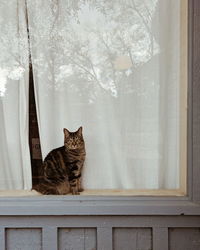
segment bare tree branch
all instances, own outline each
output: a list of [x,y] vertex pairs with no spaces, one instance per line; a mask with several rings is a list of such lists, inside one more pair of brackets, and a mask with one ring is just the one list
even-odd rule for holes
[[135,0],[131,0],[132,4],[132,6],[135,11],[141,19],[143,23],[146,28],[146,29],[148,32],[150,39],[150,55],[153,56],[153,47],[154,47],[153,45],[154,41],[153,43],[153,38],[151,30],[146,21],[144,17],[138,9],[135,3]]

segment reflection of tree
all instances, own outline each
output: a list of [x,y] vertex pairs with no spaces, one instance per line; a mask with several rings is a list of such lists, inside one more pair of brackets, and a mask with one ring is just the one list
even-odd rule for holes
[[28,45],[27,32],[25,24],[24,16],[22,17],[21,15],[24,9],[24,5],[23,4],[20,6],[18,1],[7,1],[3,0],[0,4],[0,49],[1,47],[0,54],[0,96],[4,95],[6,91],[6,87],[7,79],[18,80],[23,76],[23,74],[28,67],[28,56],[29,52]]
[[[158,0],[148,0],[143,1],[135,0],[117,0],[113,1],[101,0],[97,1],[89,0],[71,0],[67,1],[55,0],[51,0],[48,4],[37,0],[27,0],[28,13],[31,20],[30,25],[31,42],[30,40],[33,61],[35,72],[40,76],[45,76],[58,89],[65,87],[66,82],[74,86],[74,90],[78,91],[79,82],[82,81],[92,90],[87,93],[90,96],[98,93],[102,91],[109,94],[114,97],[117,97],[121,84],[125,85],[134,73],[134,69],[146,63],[158,52],[158,48],[152,32],[152,20]],[[26,38],[20,37],[9,28],[9,24],[6,24],[4,28],[10,33],[15,34],[16,44],[12,46],[15,50],[19,43],[24,46],[24,51],[27,51]],[[9,53],[14,62],[20,56],[11,50],[8,46],[5,50],[5,54]],[[0,40],[6,42],[9,38],[4,32],[4,38]],[[80,86],[80,93],[84,90]],[[123,59],[126,66],[119,64],[123,63]],[[73,84],[77,81],[76,86]]]
[[[132,0],[122,1],[92,1],[76,1],[77,7],[76,17],[74,22],[70,20],[71,16],[68,18],[69,25],[67,28],[68,32],[61,31],[61,33],[67,33],[66,37],[62,35],[63,41],[59,45],[67,55],[65,63],[73,68],[71,74],[75,74],[86,81],[96,83],[105,91],[113,96],[117,96],[122,79],[126,83],[126,78],[128,79],[133,73],[134,68],[147,62],[151,59],[153,55],[157,53],[158,48],[151,31],[152,20],[157,1],[150,1],[151,5],[147,4],[148,2],[144,1],[144,2]],[[117,59],[121,55],[130,59],[131,65],[126,69],[121,70],[116,68],[115,63]],[[84,26],[84,13],[88,13],[88,9],[92,13],[97,16],[96,20],[92,20],[93,16],[91,14],[91,19],[88,26]],[[95,22],[99,22],[98,16],[102,23],[105,27],[98,26]],[[91,46],[91,41],[97,45]],[[80,26],[83,29],[80,33]]]
[[[150,41],[151,41],[148,47],[149,47],[150,51],[150,56],[153,56],[154,53],[153,48],[154,43],[155,43],[151,29],[153,14],[154,14],[157,3],[158,0],[145,1],[131,0],[119,1],[121,0],[115,1],[109,1],[109,2],[105,0],[106,1],[100,1],[96,3],[96,7],[106,15],[110,14],[111,19],[116,21],[114,22],[121,22],[117,24],[124,30],[124,27],[121,27],[121,25],[128,25],[130,29],[131,25],[139,25],[146,36],[149,37]],[[137,37],[139,37],[141,32],[137,29],[138,32],[134,38],[132,42],[138,41]],[[124,43],[122,39],[119,35],[118,39],[122,42]],[[118,12],[115,11],[117,8]]]
[[136,4],[134,0],[131,1],[132,4],[133,12],[135,11],[137,13],[141,20],[144,26],[145,27],[150,39],[150,54],[152,58],[154,52],[153,49],[154,42],[153,35],[151,29],[151,21],[152,17],[147,7],[144,2],[145,8],[145,9],[147,12],[148,13],[147,18],[149,19],[148,22],[145,20],[145,16],[144,18],[142,11],[141,13],[139,9],[138,9]]

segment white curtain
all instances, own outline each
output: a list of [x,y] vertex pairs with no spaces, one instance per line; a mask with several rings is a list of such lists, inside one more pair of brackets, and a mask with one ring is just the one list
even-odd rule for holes
[[27,29],[25,17],[25,2],[21,0],[2,0],[0,3],[0,189],[31,189],[32,184],[30,158],[28,139],[28,73],[29,66],[28,61],[28,42]]
[[111,0],[107,1],[55,0],[48,1],[40,0],[28,0],[28,10],[35,89],[41,143],[43,158],[52,149],[63,145],[63,127],[75,132],[79,126],[83,126],[83,131],[86,143],[87,157],[83,173],[83,184],[86,189],[148,189],[169,188],[173,189],[179,187],[179,104],[180,56],[180,0],[143,0]]

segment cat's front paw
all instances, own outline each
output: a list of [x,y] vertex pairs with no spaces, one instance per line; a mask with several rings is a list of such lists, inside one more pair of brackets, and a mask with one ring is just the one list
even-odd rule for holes
[[80,194],[77,187],[76,188],[74,187],[70,189],[72,190],[71,191],[72,195],[80,195]]
[[75,191],[71,193],[73,194],[71,195],[79,195],[81,194],[77,191]]
[[83,192],[85,190],[83,188],[79,188],[78,190],[79,192]]

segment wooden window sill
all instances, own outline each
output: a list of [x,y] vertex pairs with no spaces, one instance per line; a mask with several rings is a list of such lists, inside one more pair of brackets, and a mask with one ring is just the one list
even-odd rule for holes
[[[95,190],[89,189],[91,190],[86,190],[80,193],[81,196],[167,196],[172,196],[179,197],[187,195],[182,191],[178,189],[172,189],[166,190],[168,189],[163,190],[159,189],[160,190],[152,190],[148,189],[144,190],[133,190],[129,189],[125,190],[114,189],[116,190],[110,189],[99,190]],[[0,197],[27,197],[44,196],[34,190],[0,190]]]

